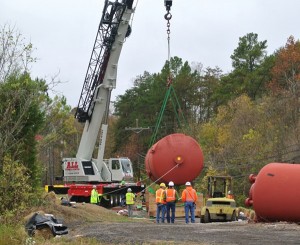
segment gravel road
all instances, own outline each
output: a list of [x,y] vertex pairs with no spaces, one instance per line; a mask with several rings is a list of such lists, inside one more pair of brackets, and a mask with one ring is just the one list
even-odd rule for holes
[[300,244],[300,225],[283,222],[275,223],[249,223],[246,221],[241,221],[221,223],[214,223],[204,224],[200,223],[190,224],[185,224],[181,219],[174,224],[156,224],[152,221],[147,221],[140,223],[95,223],[84,226],[78,226],[71,229],[70,235],[74,236],[93,237],[103,244],[206,244],[232,244],[245,245],[268,244],[277,245]]

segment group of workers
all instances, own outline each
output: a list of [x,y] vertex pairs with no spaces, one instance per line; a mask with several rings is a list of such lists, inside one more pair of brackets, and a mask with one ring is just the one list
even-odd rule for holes
[[[128,211],[128,216],[131,217],[132,217],[133,213],[133,206],[135,202],[135,194],[133,193],[131,188],[127,188],[127,193],[125,194],[125,198],[121,197],[121,205],[123,206],[126,203]],[[102,196],[103,195],[98,193],[96,185],[93,185],[92,192],[91,190],[90,202],[91,204],[95,204],[100,205],[100,200]],[[125,181],[120,184],[125,185]],[[124,204],[123,203],[124,201]]]
[[[168,182],[168,187],[163,183],[160,184],[160,188],[156,192],[156,202],[157,206],[156,213],[156,223],[165,223],[165,217],[168,223],[174,223],[175,221],[176,202],[180,199],[182,200],[184,204],[185,216],[185,223],[195,223],[195,212],[196,202],[198,198],[196,191],[192,187],[190,182],[186,182],[185,186],[186,186],[182,193],[181,198],[179,198],[178,192],[175,190],[173,181]],[[128,216],[132,218],[133,212],[133,206],[135,202],[135,195],[132,191],[131,188],[127,188],[124,200],[124,204],[126,203],[128,211]],[[90,199],[90,203],[95,204],[100,204],[101,193],[99,195],[97,190],[96,185],[94,185],[91,194]]]
[[[174,188],[174,182],[170,181],[168,184],[168,189],[164,182],[160,184],[160,188],[156,192],[156,202],[157,206],[156,213],[156,223],[165,223],[165,215],[166,217],[167,223],[175,223],[175,215],[176,203],[179,199],[178,192]],[[186,182],[186,188],[182,191],[181,199],[184,203],[185,216],[185,220],[186,224],[191,223],[195,223],[195,212],[196,202],[198,198],[196,191],[192,187],[190,182]]]

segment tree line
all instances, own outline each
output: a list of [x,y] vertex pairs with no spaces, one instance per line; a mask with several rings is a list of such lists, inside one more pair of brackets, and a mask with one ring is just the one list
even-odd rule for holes
[[[115,106],[115,115],[117,119],[113,130],[115,134],[115,151],[125,152],[136,162],[140,162],[139,157],[144,156],[149,148],[148,143],[152,132],[145,132],[138,136],[123,129],[133,124],[137,118],[140,126],[154,128],[164,96],[167,90],[166,82],[169,74],[173,74],[172,84],[176,92],[181,107],[181,111],[185,116],[189,126],[183,128],[178,126],[171,102],[167,105],[159,132],[159,139],[170,133],[182,132],[195,138],[200,144],[203,149],[206,167],[201,176],[195,181],[196,185],[201,191],[205,191],[204,176],[208,174],[225,174],[232,175],[236,181],[234,191],[241,206],[249,190],[248,176],[252,173],[257,173],[266,164],[272,162],[279,162],[300,163],[300,42],[291,36],[287,40],[285,46],[281,47],[272,54],[268,55],[266,51],[267,41],[259,41],[257,33],[249,33],[239,39],[238,46],[230,57],[232,61],[232,71],[225,74],[217,67],[213,68],[209,67],[204,68],[202,64],[189,63],[177,57],[171,58],[159,73],[151,74],[147,72],[135,78],[134,86],[118,97]],[[139,148],[139,155],[135,154]]]
[[34,49],[32,44],[26,40],[18,30],[8,25],[4,25],[0,30],[0,201],[0,220],[5,222],[6,217],[15,216],[29,206],[41,204],[42,184],[50,182],[49,173],[54,175],[55,167],[59,162],[57,152],[66,144],[74,138],[76,130],[71,112],[71,107],[67,105],[66,99],[60,95],[50,99],[49,93],[59,82],[54,78],[49,81],[38,78],[32,78],[30,71],[36,60],[33,56]]
[[[171,101],[167,103],[158,132],[157,139],[176,132],[182,132],[195,138],[201,146],[205,159],[205,168],[201,176],[194,182],[199,191],[204,191],[203,177],[207,174],[230,174],[236,179],[234,191],[241,204],[249,189],[246,177],[251,173],[257,173],[261,167],[270,162],[300,162],[300,42],[291,36],[285,45],[270,55],[266,54],[267,40],[259,41],[257,33],[249,33],[239,39],[238,46],[230,57],[232,61],[232,71],[226,74],[219,68],[204,67],[201,63],[190,63],[176,56],[167,61],[161,71],[153,74],[146,71],[134,79],[133,86],[122,95],[117,97],[110,115],[105,157],[117,156],[129,156],[134,164],[135,172],[146,178],[143,166],[143,161],[149,147],[149,143],[168,87],[167,82],[170,73],[172,77],[172,84],[180,106],[175,113]],[[62,157],[74,157],[81,137],[82,126],[74,119],[74,109],[69,106],[64,96],[49,97],[49,93],[58,82],[53,78],[49,80],[31,77],[30,69],[37,61],[33,56],[34,46],[27,42],[17,30],[5,25],[0,31],[0,180],[0,215],[16,213],[24,207],[37,204],[41,201],[39,194],[43,185],[60,183],[54,177],[62,175],[61,162]],[[138,127],[149,128],[153,130],[145,130],[138,134],[125,128],[134,127],[138,121]],[[187,124],[183,127],[178,124],[176,113],[184,114]]]

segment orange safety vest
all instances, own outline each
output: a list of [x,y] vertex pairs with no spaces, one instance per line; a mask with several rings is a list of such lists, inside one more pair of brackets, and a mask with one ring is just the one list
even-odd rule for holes
[[164,196],[165,190],[164,190],[161,188],[157,190],[156,193],[156,203],[161,203],[165,204],[166,203],[164,199]]
[[166,192],[166,202],[174,202],[176,198],[176,190],[174,189],[167,189]]
[[196,191],[192,188],[187,188],[183,191],[182,196],[182,200],[185,202],[196,202],[198,198],[197,195]]

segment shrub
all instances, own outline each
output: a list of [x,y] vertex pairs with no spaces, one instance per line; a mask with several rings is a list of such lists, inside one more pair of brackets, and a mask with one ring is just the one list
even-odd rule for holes
[[18,213],[20,213],[24,210],[29,206],[36,202],[37,196],[33,194],[33,190],[30,184],[30,177],[28,169],[23,165],[15,161],[12,161],[9,157],[5,157],[3,164],[3,171],[0,177],[0,197],[1,201],[0,206],[0,214],[1,216],[0,221],[6,223],[15,222],[15,219]]

